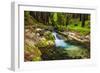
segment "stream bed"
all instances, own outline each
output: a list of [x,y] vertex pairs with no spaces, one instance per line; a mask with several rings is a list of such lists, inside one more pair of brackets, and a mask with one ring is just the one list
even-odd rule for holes
[[58,37],[59,34],[56,32],[51,33],[54,35],[55,39],[55,45],[56,47],[60,47],[67,50],[73,50],[82,49],[83,47],[75,45],[69,43],[64,41],[63,39]]

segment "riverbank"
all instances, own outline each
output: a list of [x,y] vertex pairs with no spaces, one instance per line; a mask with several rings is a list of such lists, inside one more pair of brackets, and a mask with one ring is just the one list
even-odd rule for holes
[[[88,58],[90,57],[89,52],[90,51],[86,48],[81,47],[77,47],[77,45],[74,47],[69,47],[67,50],[67,45],[65,50],[64,47],[59,47],[65,45],[63,44],[60,42],[59,41],[60,45],[60,46],[57,47],[55,41],[57,37],[56,38],[53,34],[53,31],[49,30],[46,28],[46,29],[43,27],[37,27],[39,26],[35,27],[31,27],[31,29],[28,25],[26,29],[25,28],[25,32],[24,36],[25,34],[25,39],[24,43],[25,47],[24,49],[25,49],[24,53],[25,61],[36,61],[49,60],[53,60],[68,59],[81,59]],[[68,40],[69,35],[66,35],[64,31],[63,33],[61,32],[60,35],[58,32],[57,36],[62,37],[59,39],[63,39],[63,40],[65,43],[66,44],[68,43],[74,45],[78,42],[76,41],[75,41],[72,39]],[[67,41],[64,39],[63,38],[63,37],[67,39]],[[70,31],[70,35],[71,37],[71,33]],[[63,34],[61,36],[61,33]],[[65,37],[66,36],[68,37]]]

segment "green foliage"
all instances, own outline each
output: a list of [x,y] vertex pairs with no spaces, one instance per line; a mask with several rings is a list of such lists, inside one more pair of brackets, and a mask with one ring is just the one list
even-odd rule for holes
[[33,21],[29,13],[31,13],[29,11],[25,11],[24,14],[25,19],[24,17],[25,23],[25,25],[28,25],[33,24]]
[[64,13],[51,13],[51,15],[49,19],[49,23],[53,25],[54,27],[55,28],[60,31],[64,31],[62,30],[66,29],[66,17]]
[[[78,22],[78,24],[72,24],[68,25],[68,30],[80,33],[80,35],[86,35],[90,33],[90,29],[89,26],[83,27],[85,28],[81,27],[81,22]],[[87,21],[87,23],[88,23],[88,22]]]
[[54,13],[53,16],[53,21],[56,22],[57,22],[58,19],[57,14],[58,13]]
[[90,28],[90,21],[88,20],[86,21],[85,22],[85,28],[91,29]]
[[63,31],[67,29],[66,22],[66,15],[63,13],[57,13],[58,15],[58,19],[57,24],[55,28],[57,28],[58,31]]
[[67,27],[66,26],[58,25],[57,28],[58,31],[66,31],[67,29]]
[[25,25],[32,25],[38,22],[37,21],[37,20],[33,18],[30,14],[30,11],[25,11],[24,14],[24,19]]

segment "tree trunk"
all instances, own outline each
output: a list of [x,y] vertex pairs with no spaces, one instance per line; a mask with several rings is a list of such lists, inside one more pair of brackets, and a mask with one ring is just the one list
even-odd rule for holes
[[82,25],[80,26],[84,27],[85,25],[85,15],[83,13],[81,16],[82,21]]

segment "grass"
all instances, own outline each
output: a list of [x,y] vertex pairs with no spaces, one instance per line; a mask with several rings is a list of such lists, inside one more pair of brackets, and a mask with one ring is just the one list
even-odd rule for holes
[[86,35],[90,33],[90,27],[88,25],[88,21],[85,22],[85,27],[81,27],[81,22],[79,22],[76,24],[72,24],[68,25],[68,29],[71,31],[74,31],[80,33],[80,35]]

